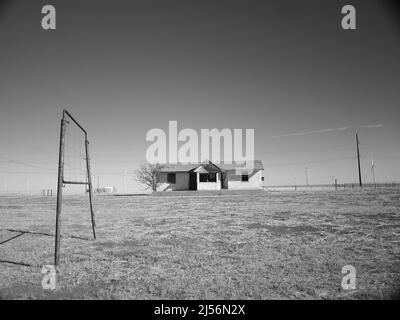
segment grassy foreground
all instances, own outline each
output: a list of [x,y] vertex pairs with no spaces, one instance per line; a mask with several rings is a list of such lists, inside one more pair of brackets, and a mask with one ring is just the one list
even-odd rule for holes
[[[366,299],[399,298],[400,278],[400,189],[388,189],[379,191],[301,192],[254,192],[174,193],[164,195],[128,197],[95,196],[98,241],[92,241],[90,221],[87,199],[82,196],[65,196],[63,208],[60,276],[57,290],[51,292],[42,290],[41,266],[53,263],[54,237],[45,234],[54,234],[55,214],[55,198],[37,197],[0,197],[0,243],[20,234],[12,230],[30,231],[0,245],[0,269],[0,299]],[[341,288],[342,268],[345,264],[356,267],[356,290],[346,291]]]

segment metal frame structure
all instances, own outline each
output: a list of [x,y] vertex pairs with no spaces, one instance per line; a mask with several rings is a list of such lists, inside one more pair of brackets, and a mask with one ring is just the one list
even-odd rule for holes
[[[56,212],[55,241],[55,248],[54,265],[58,267],[60,260],[60,250],[61,228],[62,195],[62,189],[66,184],[84,185],[88,186],[91,217],[92,227],[94,239],[96,239],[95,224],[95,214],[93,208],[93,191],[90,167],[89,144],[86,131],[67,110],[64,109],[62,115],[60,131],[59,156],[58,173],[57,199]],[[84,133],[85,139],[85,154],[87,177],[87,182],[67,181],[64,180],[64,163],[65,141],[66,125],[70,123],[69,120],[79,127],[80,130]]]

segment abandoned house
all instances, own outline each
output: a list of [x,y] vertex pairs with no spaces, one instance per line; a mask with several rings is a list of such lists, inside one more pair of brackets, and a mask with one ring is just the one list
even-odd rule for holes
[[213,163],[209,161],[202,163],[178,164],[165,164],[158,170],[157,177],[157,191],[200,190],[242,189],[258,189],[263,187],[264,179],[264,168],[261,160],[255,160],[252,171],[246,168],[246,163],[232,163],[228,164],[222,163]]

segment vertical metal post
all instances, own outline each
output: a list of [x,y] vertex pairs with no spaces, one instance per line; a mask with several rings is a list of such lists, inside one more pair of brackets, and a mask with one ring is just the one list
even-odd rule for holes
[[95,214],[93,208],[93,192],[91,176],[90,165],[89,146],[89,142],[87,139],[87,135],[85,138],[86,162],[87,170],[87,175],[89,191],[89,195],[90,207],[91,215],[92,227],[94,239],[96,239],[95,226]]
[[309,185],[308,174],[308,169],[309,168],[305,167],[306,181],[306,185],[308,186]]
[[359,145],[358,132],[356,132],[356,139],[357,153],[358,169],[359,181],[359,185],[362,190],[363,187],[362,182],[361,171],[360,158],[359,149]]
[[373,159],[371,159],[371,167],[373,178],[374,190],[376,190],[376,186],[375,171],[375,167]]
[[59,155],[58,178],[57,196],[56,215],[56,221],[55,244],[55,251],[54,264],[55,266],[59,265],[60,255],[60,244],[61,220],[62,198],[62,193],[64,174],[64,160],[65,138],[66,122],[63,116],[61,123],[60,134]]

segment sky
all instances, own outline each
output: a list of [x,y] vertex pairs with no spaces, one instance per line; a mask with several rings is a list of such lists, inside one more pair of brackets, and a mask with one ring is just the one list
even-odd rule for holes
[[[356,182],[358,178],[354,134],[359,129],[362,171],[364,182],[371,182],[371,161],[373,157],[378,182],[400,181],[400,103],[400,18],[398,6],[391,1],[285,1],[188,0],[140,1],[15,0],[0,2],[0,192],[27,192],[39,195],[41,189],[55,189],[56,183],[60,119],[64,108],[74,115],[86,129],[89,136],[94,186],[115,186],[119,192],[135,192],[141,190],[133,178],[133,172],[144,162],[147,147],[146,134],[152,128],[168,129],[168,120],[178,120],[178,129],[255,129],[255,158],[264,161],[266,186],[304,184],[306,166],[310,184],[332,183],[332,176],[340,182]],[[341,26],[341,7],[351,3],[356,9],[357,30],[343,30]],[[56,8],[57,30],[45,30],[41,28],[42,6],[50,4]]]

